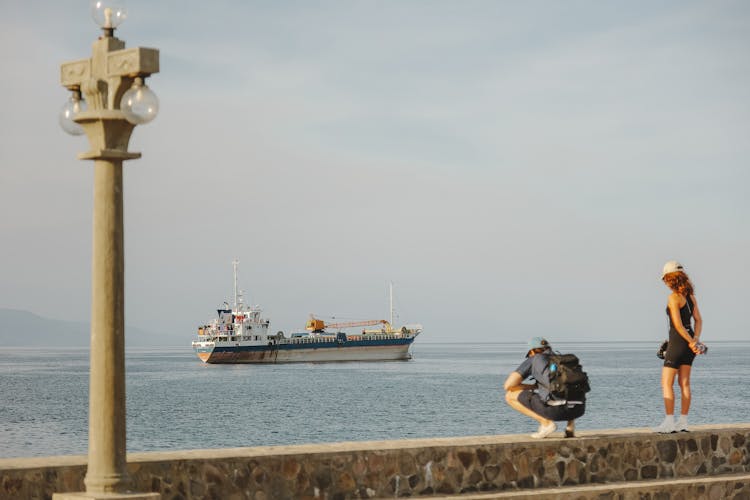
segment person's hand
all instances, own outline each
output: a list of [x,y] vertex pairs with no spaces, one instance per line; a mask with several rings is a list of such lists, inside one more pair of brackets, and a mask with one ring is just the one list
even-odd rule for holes
[[705,354],[707,351],[707,347],[703,343],[696,339],[695,343],[695,347],[694,352],[699,355]]
[[700,350],[697,346],[698,342],[697,340],[692,340],[689,344],[689,348],[691,349],[694,354],[700,354]]

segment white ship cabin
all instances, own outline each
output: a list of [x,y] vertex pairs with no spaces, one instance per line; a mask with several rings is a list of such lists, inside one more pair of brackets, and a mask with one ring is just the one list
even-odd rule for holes
[[265,343],[269,341],[268,330],[270,321],[261,317],[261,311],[258,307],[248,309],[218,309],[216,317],[211,323],[198,328],[198,334],[203,340],[226,341],[239,342],[237,341]]

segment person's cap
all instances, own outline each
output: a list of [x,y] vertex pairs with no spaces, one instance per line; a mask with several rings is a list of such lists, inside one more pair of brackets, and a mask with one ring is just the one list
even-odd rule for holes
[[666,275],[671,273],[680,271],[684,273],[684,267],[678,261],[674,260],[670,260],[664,265],[661,278],[663,279]]
[[549,345],[548,341],[542,337],[534,337],[529,340],[528,345],[528,350],[530,351],[536,349],[542,349],[548,347]]

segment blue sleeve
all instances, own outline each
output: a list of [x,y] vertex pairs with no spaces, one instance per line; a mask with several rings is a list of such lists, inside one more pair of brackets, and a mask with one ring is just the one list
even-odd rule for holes
[[521,363],[515,371],[521,375],[522,379],[526,379],[530,376],[532,371],[532,367],[533,357],[528,357]]

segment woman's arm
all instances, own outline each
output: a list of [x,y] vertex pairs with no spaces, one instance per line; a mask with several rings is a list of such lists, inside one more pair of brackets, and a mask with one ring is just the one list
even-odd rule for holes
[[693,309],[692,313],[694,321],[694,333],[695,333],[694,337],[697,342],[701,334],[702,330],[702,318],[695,296],[691,296],[693,304]]

